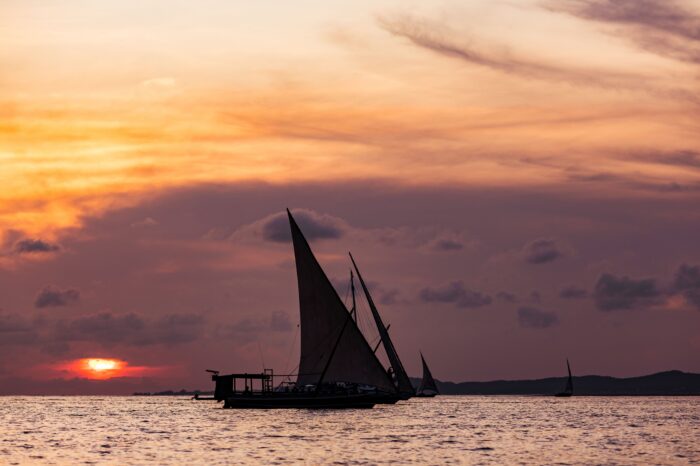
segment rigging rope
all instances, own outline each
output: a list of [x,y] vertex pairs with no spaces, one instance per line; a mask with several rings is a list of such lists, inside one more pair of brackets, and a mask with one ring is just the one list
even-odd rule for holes
[[[290,349],[288,353],[288,358],[286,363],[284,367],[285,367],[286,371],[288,374],[293,372],[295,371],[290,371],[288,370],[291,359],[298,334],[299,332],[300,326],[301,325],[297,324]],[[298,364],[295,369],[295,370],[298,369]],[[289,377],[287,378],[291,381]]]

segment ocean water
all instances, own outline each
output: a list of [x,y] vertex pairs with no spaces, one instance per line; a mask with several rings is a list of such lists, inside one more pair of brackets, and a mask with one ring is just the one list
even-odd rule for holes
[[414,399],[391,406],[378,406],[371,410],[343,411],[271,410],[250,411],[224,410],[212,402],[197,402],[178,397],[0,397],[0,464],[161,464],[326,464],[476,464],[491,465],[518,464],[700,464],[700,397],[575,397],[571,398],[499,396],[443,396],[432,399]]

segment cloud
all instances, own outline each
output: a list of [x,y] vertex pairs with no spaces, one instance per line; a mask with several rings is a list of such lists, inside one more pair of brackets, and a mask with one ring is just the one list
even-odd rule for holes
[[517,298],[515,294],[509,292],[503,291],[496,293],[496,297],[506,302],[513,303],[517,301]]
[[519,325],[524,328],[543,329],[559,324],[559,320],[556,314],[532,307],[521,307],[517,309],[517,316]]
[[[343,237],[349,227],[344,220],[327,214],[323,214],[309,209],[294,209],[292,213],[307,240],[311,241],[319,239],[337,239]],[[291,235],[289,223],[286,212],[280,212],[268,216],[237,229],[228,237],[233,240],[261,239],[272,242],[282,243],[291,242]],[[216,235],[208,234],[210,238]]]
[[[386,288],[375,281],[366,279],[365,283],[374,301],[384,305],[392,305],[398,303],[401,292],[395,288]],[[341,299],[348,302],[347,304],[350,308],[350,284],[348,278],[342,278],[332,277],[330,280]],[[356,295],[356,299],[364,299],[364,295],[357,278],[355,278]]]
[[380,290],[379,303],[385,305],[392,305],[398,303],[400,293],[398,289],[392,289],[388,290]]
[[700,64],[700,16],[683,7],[680,1],[669,0],[567,0],[547,3],[546,7],[553,11],[564,12],[586,20],[607,23],[623,27],[625,30],[616,30],[617,34],[626,36],[644,49],[676,59]]
[[446,26],[403,15],[405,16],[378,17],[379,26],[392,35],[406,39],[416,46],[440,55],[503,72],[527,78],[560,81],[580,85],[619,88],[638,88],[646,78],[641,76],[625,73],[617,73],[610,71],[563,68],[552,65],[517,58],[509,51],[499,51],[481,46],[473,40],[463,43],[448,37],[450,33]]
[[272,313],[270,319],[270,324],[269,328],[273,331],[286,332],[292,330],[293,324],[288,313],[284,311],[279,310]]
[[273,311],[267,318],[245,318],[240,320],[229,326],[229,330],[234,334],[241,333],[255,333],[269,330],[282,332],[286,332],[292,330],[293,326],[290,316],[286,311],[279,310],[277,311]]
[[692,150],[678,150],[680,151],[668,152],[650,152],[638,154],[626,154],[622,157],[624,160],[639,161],[656,164],[663,165],[675,166],[683,168],[696,169],[700,169],[700,153]]
[[425,302],[454,303],[457,307],[464,308],[475,308],[485,306],[491,304],[493,298],[480,292],[467,289],[461,281],[455,281],[441,287],[433,288],[428,287],[421,290],[419,296]]
[[224,337],[230,337],[238,339],[241,341],[247,342],[255,340],[259,334],[271,331],[274,332],[289,332],[295,327],[289,315],[286,311],[278,310],[265,317],[247,317],[239,320],[223,328],[219,333]]
[[465,247],[463,243],[452,239],[446,238],[438,238],[431,243],[431,249],[438,251],[454,251],[461,250]]
[[700,153],[693,151],[688,150],[684,151],[679,151],[672,153],[660,158],[654,158],[657,163],[680,166],[681,167],[696,168],[700,169]]
[[564,288],[560,291],[559,296],[564,299],[582,299],[587,297],[588,293],[585,289],[579,288],[575,286],[569,286]]
[[549,239],[538,239],[526,245],[523,250],[525,261],[531,264],[542,264],[551,262],[562,256],[561,252],[558,248],[555,240]]
[[[294,218],[304,234],[308,241],[316,239],[336,239],[342,237],[344,233],[344,223],[341,219],[325,214],[321,214],[312,210],[302,209],[296,209],[293,213]],[[277,242],[287,242],[291,241],[291,236],[289,222],[286,213],[282,213],[274,216],[266,221],[262,226],[262,233],[265,240]]]
[[[606,183],[615,184],[623,188],[627,188],[636,191],[654,193],[689,193],[700,192],[700,183],[687,182],[681,183],[674,181],[642,181],[630,177],[610,174],[608,173],[571,173],[566,177],[571,181],[585,183]],[[669,165],[663,162],[654,162],[657,163]]]
[[673,284],[673,290],[678,293],[681,293],[689,304],[693,305],[696,309],[700,310],[700,266],[690,266],[683,263],[676,272]]
[[47,286],[38,293],[34,304],[36,308],[55,307],[60,307],[69,305],[78,301],[80,297],[80,292],[75,289],[71,289],[61,290],[55,287]]
[[132,223],[130,225],[132,228],[151,227],[159,225],[159,222],[151,217],[147,217],[143,219]]
[[603,311],[611,311],[643,308],[660,303],[663,293],[658,289],[655,279],[632,279],[626,276],[619,277],[606,273],[600,276],[595,286],[594,295],[596,306]]
[[440,253],[460,251],[476,245],[476,241],[468,238],[462,233],[454,229],[447,229],[433,225],[425,225],[402,226],[378,228],[369,228],[365,229],[353,228],[352,236],[363,241],[379,243],[393,247],[401,247],[428,252],[436,252]]
[[38,335],[31,321],[16,314],[5,313],[0,310],[0,346],[4,345],[23,344],[32,344],[37,340]]
[[541,302],[542,298],[542,296],[540,292],[536,290],[534,290],[530,293],[529,297],[531,301],[537,303]]
[[141,346],[162,344],[169,345],[176,345],[190,342],[196,339],[201,335],[204,323],[203,317],[192,314],[172,314],[153,319],[146,318],[135,313],[121,314],[103,313],[82,316],[72,319],[66,319],[56,322],[52,336],[54,341],[72,342],[83,341],[95,342],[107,346],[121,344]]
[[38,254],[45,253],[57,252],[60,248],[58,245],[47,242],[40,239],[31,239],[27,238],[19,241],[15,243],[14,250],[17,254],[34,253]]

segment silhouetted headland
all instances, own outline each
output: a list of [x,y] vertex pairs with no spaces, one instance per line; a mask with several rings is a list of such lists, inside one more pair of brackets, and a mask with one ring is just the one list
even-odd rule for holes
[[[572,377],[576,388],[576,395],[591,396],[659,396],[700,395],[700,374],[689,373],[673,370],[639,377],[621,378],[593,375]],[[464,382],[460,383],[436,381],[440,393],[447,395],[550,395],[557,392],[567,382],[567,377],[554,377],[550,378],[527,380],[503,380],[484,382]],[[421,379],[412,378],[412,382],[417,385]]]

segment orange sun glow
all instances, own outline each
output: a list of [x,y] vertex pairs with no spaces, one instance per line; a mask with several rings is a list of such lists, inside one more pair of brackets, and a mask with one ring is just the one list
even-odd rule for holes
[[161,373],[167,368],[163,367],[139,366],[132,366],[125,360],[113,358],[83,358],[70,361],[61,362],[53,366],[53,369],[60,371],[64,376],[69,376],[88,379],[99,380],[104,380],[113,378],[134,377],[139,377]]
[[87,358],[85,359],[77,360],[76,368],[81,374],[87,378],[100,379],[106,379],[122,375],[122,370],[126,364],[125,362],[117,359]]

